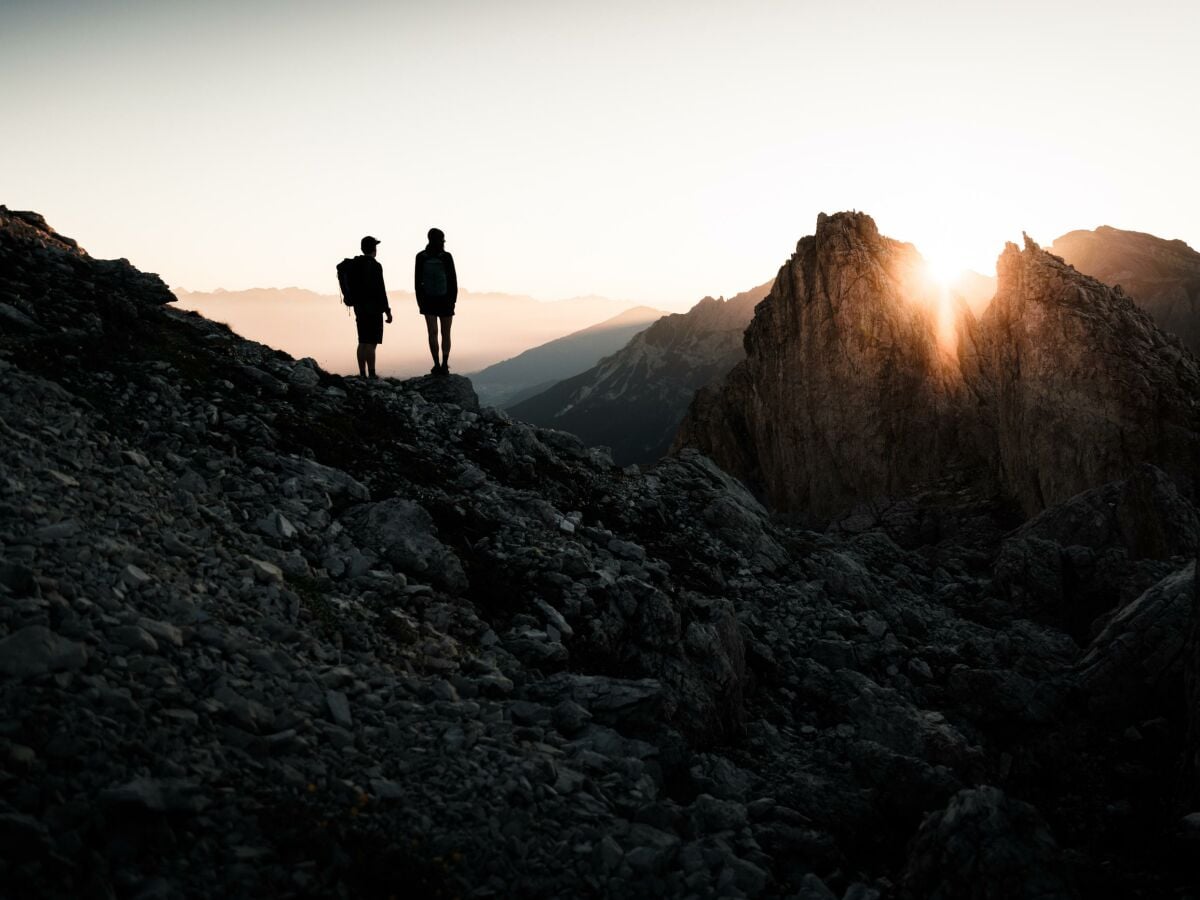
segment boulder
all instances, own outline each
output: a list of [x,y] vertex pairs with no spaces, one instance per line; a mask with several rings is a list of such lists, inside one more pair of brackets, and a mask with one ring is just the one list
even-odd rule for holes
[[958,792],[944,809],[927,817],[914,838],[903,880],[904,897],[923,900],[1065,900],[1078,896],[1052,833],[1036,809],[1029,804],[1008,797],[999,789],[988,785]]
[[423,507],[413,501],[401,498],[392,498],[380,502],[363,505],[347,511],[342,522],[355,536],[360,546],[369,548],[410,576],[428,581],[453,593],[461,593],[467,589],[467,580],[461,561],[445,544],[438,540],[432,517]]
[[51,672],[76,670],[86,666],[88,659],[87,649],[84,645],[61,636],[42,625],[28,625],[0,641],[0,673],[16,678],[27,678]]
[[1089,646],[1078,667],[1081,685],[1094,704],[1102,708],[1136,709],[1153,700],[1161,702],[1177,697],[1183,682],[1186,662],[1185,651],[1195,594],[1195,561],[1150,587],[1136,600],[1120,610]]

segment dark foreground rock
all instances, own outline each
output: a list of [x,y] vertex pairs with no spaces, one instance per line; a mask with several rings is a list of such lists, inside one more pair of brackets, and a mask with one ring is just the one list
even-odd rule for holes
[[[0,883],[6,896],[901,897],[965,884],[963,896],[1184,896],[1195,876],[1177,778],[1187,754],[1183,680],[1188,659],[1162,667],[1178,634],[1131,606],[1086,650],[1050,616],[1033,616],[996,574],[1003,510],[961,494],[951,517],[929,518],[926,497],[824,535],[775,524],[750,494],[703,455],[683,453],[640,475],[616,469],[605,451],[475,405],[463,380],[342,380],[167,306],[154,278],[92,260],[33,218],[0,210],[0,293],[15,312],[0,333]],[[1174,578],[1192,564],[1168,540],[1149,561]],[[1064,553],[1086,532],[1046,527],[1036,537]],[[1122,672],[1155,674],[1131,704]],[[1115,566],[1117,580],[1148,574]],[[1078,585],[1058,586],[1068,606]]]

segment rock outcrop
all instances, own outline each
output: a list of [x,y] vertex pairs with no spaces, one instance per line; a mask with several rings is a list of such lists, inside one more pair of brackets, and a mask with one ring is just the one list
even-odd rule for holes
[[1110,285],[1120,285],[1154,320],[1161,329],[1177,336],[1195,355],[1200,356],[1200,254],[1181,240],[1168,240],[1149,234],[1102,226],[1092,231],[1084,230],[1072,231],[1056,239],[1048,249],[1079,271]]
[[815,235],[803,239],[746,332],[747,357],[720,384],[699,392],[680,428],[675,445],[698,447],[759,492],[772,508],[822,521],[864,503],[893,499],[955,471],[963,480],[1014,498],[1029,516],[1085,490],[1128,475],[1139,463],[1150,462],[1164,470],[1186,496],[1195,497],[1200,466],[1200,363],[1122,293],[1078,272],[1028,239],[1023,250],[1010,243],[999,260],[997,292],[979,319],[959,305],[957,348],[939,339],[936,293],[914,248],[879,235],[871,218],[858,212],[819,217]]
[[1023,249],[1009,243],[998,261],[998,292],[977,324],[969,315],[962,320],[959,353],[964,380],[975,402],[971,420],[981,431],[980,455],[990,463],[998,483],[1031,515],[1082,491],[1127,475],[1139,462],[1152,462],[1167,472],[1186,494],[1194,497],[1200,465],[1200,363],[1176,341],[1163,333],[1124,293],[1080,273],[1027,238]]
[[698,393],[677,435],[676,446],[695,446],[762,493],[770,507],[824,519],[858,501],[900,494],[915,483],[938,476],[958,450],[956,416],[960,390],[953,357],[937,340],[937,293],[914,246],[880,236],[873,220],[862,212],[819,216],[815,234],[801,240],[791,260],[780,271],[769,296],[759,304],[745,336],[746,358],[720,384]]
[[985,786],[958,793],[945,810],[927,818],[915,840],[914,853],[904,884],[910,898],[926,900],[1066,900],[1078,896],[1050,829],[1033,806],[1007,798],[998,788]]
[[1193,572],[1193,593],[1183,660],[1185,685],[1184,698],[1187,734],[1185,748],[1184,770],[1191,802],[1195,804],[1200,803],[1200,545],[1198,545]]

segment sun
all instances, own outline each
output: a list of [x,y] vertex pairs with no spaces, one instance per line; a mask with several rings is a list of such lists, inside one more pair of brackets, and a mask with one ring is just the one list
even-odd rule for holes
[[925,257],[925,266],[928,277],[942,287],[949,287],[961,279],[966,270],[966,266],[947,258],[941,257]]

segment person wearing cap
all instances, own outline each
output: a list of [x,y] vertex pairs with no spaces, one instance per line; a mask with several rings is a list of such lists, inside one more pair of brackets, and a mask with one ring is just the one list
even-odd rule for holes
[[[426,319],[429,347],[433,361],[432,376],[448,376],[448,359],[451,347],[451,331],[457,295],[457,279],[453,257],[444,249],[445,239],[444,233],[439,228],[431,228],[428,232],[428,245],[416,255],[414,284],[419,311]],[[441,336],[440,357],[438,336],[439,324]]]
[[384,319],[390,324],[393,320],[386,292],[381,264],[375,259],[379,240],[371,236],[365,236],[360,243],[362,254],[356,259],[353,302],[358,336],[357,359],[360,377],[376,379],[376,347],[382,342]]

